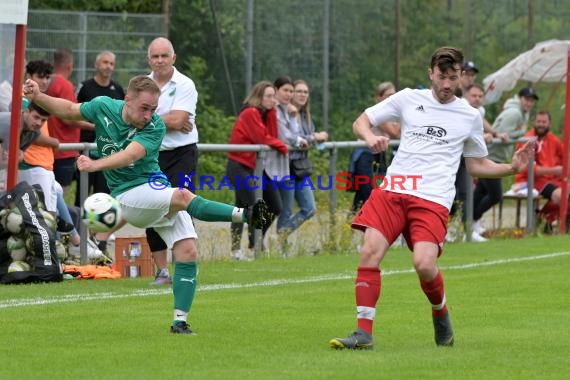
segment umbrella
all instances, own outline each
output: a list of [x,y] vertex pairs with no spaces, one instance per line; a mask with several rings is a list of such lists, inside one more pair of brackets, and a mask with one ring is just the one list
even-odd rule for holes
[[535,83],[539,82],[556,83],[566,80],[568,52],[570,48],[570,40],[549,40],[543,42],[537,43],[534,48],[521,54],[509,62],[499,70],[488,76],[482,81],[485,88],[485,103],[490,104],[499,100],[503,92],[510,91],[514,89],[518,81],[523,81]]
[[[553,83],[566,82],[566,103],[570,102],[570,81],[566,81],[570,64],[570,40],[549,40],[535,44],[534,48],[521,54],[494,73],[486,77],[483,81],[485,89],[486,105],[499,100],[503,92],[513,90],[519,80],[535,83],[542,82]],[[563,178],[568,180],[568,164],[570,141],[570,108],[567,104],[565,111],[563,134],[564,151],[563,166]],[[565,234],[566,222],[566,216],[568,201],[568,189],[567,182],[565,179],[562,183],[562,198],[560,206],[560,232]]]

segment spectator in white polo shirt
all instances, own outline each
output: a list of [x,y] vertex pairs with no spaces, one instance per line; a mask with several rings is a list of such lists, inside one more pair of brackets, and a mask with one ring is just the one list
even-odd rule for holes
[[[180,174],[188,175],[196,172],[198,157],[197,143],[198,139],[198,131],[195,124],[196,108],[198,96],[194,82],[175,68],[176,55],[171,41],[163,37],[158,37],[151,42],[148,48],[148,63],[152,70],[149,75],[157,84],[161,91],[158,106],[156,113],[160,115],[166,126],[167,132],[162,142],[159,157],[159,165],[162,171],[168,176],[173,187],[181,186],[179,179]],[[153,256],[157,271],[154,284],[160,285],[173,283],[168,270],[167,246],[153,228],[146,229],[148,243]]]

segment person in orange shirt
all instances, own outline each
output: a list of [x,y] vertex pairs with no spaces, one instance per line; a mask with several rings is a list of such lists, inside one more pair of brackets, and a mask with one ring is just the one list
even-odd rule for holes
[[[559,138],[550,131],[551,119],[551,114],[547,111],[540,111],[535,115],[534,128],[523,136],[528,138],[537,137],[537,142],[535,155],[534,176],[534,186],[540,195],[549,200],[540,211],[540,215],[546,220],[545,232],[551,232],[551,223],[558,219],[560,202],[562,194],[561,190],[562,178],[563,148],[563,144]],[[515,183],[513,187],[514,192],[525,190],[528,179],[528,170],[525,169],[515,176]]]
[[[39,130],[39,136],[33,141],[25,146],[22,159],[19,163],[18,181],[25,181],[31,185],[38,184],[42,189],[46,210],[58,216],[58,232],[70,232],[70,243],[69,250],[72,255],[79,256],[80,236],[75,228],[67,206],[63,198],[63,190],[61,185],[56,181],[54,173],[54,151],[59,145],[59,140],[50,136],[48,122],[49,112],[42,112],[43,122]],[[38,82],[40,91],[46,92],[49,84],[52,71],[52,66],[49,62],[38,60],[29,62],[26,66],[26,77]],[[92,241],[88,239],[87,248],[89,258],[99,258],[104,255]],[[29,122],[25,116],[32,111],[23,109],[23,123]],[[44,111],[38,107],[32,107],[38,111]]]
[[[55,179],[53,170],[54,156],[54,148],[58,148],[59,140],[50,137],[48,130],[48,125],[45,121],[40,128],[40,136],[28,146],[24,150],[23,158],[19,164],[19,181],[27,181],[30,185],[39,184],[43,191],[46,210],[55,214],[56,210],[56,190]],[[31,79],[37,81],[41,91],[46,92],[54,69],[50,63],[42,60],[29,61],[26,67],[26,76]],[[49,114],[45,118],[47,121]],[[23,110],[24,113],[28,111]]]

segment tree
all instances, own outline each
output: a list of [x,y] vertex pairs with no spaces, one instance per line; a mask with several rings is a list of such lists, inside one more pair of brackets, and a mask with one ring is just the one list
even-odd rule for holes
[[44,9],[63,10],[87,12],[119,12],[142,13],[161,13],[161,4],[159,1],[137,0],[100,0],[96,1],[90,0],[32,0],[30,3],[30,9]]

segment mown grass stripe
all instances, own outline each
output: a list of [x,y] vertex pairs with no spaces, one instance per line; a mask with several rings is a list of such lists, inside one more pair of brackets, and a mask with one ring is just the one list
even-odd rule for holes
[[[111,293],[111,292],[88,294],[73,294],[54,297],[42,297],[6,300],[0,301],[0,309],[7,308],[53,304],[60,304],[74,302],[96,301],[123,298],[167,295],[171,294],[171,288],[163,288],[161,289],[138,289],[128,293]],[[264,287],[299,284],[350,279],[354,279],[354,273],[350,274],[336,274],[326,275],[297,279],[279,279],[243,284],[230,283],[226,284],[218,284],[204,285],[199,287],[198,291],[203,292],[231,289],[239,289]],[[462,270],[537,260],[543,260],[557,257],[570,255],[570,252],[556,252],[541,255],[495,260],[457,265],[442,266],[442,270]],[[411,273],[414,273],[414,268],[383,271],[383,276],[387,276]]]

